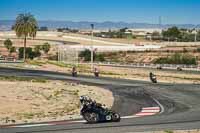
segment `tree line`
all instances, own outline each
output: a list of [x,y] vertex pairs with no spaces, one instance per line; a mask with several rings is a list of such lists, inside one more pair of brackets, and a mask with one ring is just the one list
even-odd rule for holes
[[[25,48],[26,50],[26,58],[31,59],[38,57],[42,56],[41,55],[41,51],[42,52],[46,54],[48,53],[51,47],[49,43],[45,42],[47,43],[45,43],[42,45],[36,45],[34,48],[28,47]],[[4,41],[4,45],[7,49],[9,53],[9,56],[12,52],[13,53],[17,51],[17,48],[13,46],[13,42],[9,39],[7,39]],[[18,53],[19,59],[22,59],[24,57],[24,47],[20,47],[19,49],[18,47]]]
[[[157,32],[153,32],[151,36],[152,36],[152,40],[156,40],[169,41],[187,42],[189,42],[200,41],[200,30],[190,29],[186,29],[182,28],[180,29],[177,27],[172,27],[170,28],[166,29],[168,30],[163,30],[162,33]],[[195,30],[198,33],[194,33]],[[196,40],[195,38],[196,35]]]

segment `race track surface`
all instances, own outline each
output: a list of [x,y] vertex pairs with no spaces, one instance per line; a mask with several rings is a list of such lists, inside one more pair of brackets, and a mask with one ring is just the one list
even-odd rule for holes
[[110,90],[113,92],[115,99],[113,109],[119,111],[123,116],[127,115],[131,115],[135,113],[139,112],[142,107],[158,106],[154,99],[158,100],[160,104],[164,107],[164,112],[161,113],[154,116],[143,117],[137,118],[123,119],[118,123],[101,123],[97,124],[75,123],[68,123],[67,121],[62,124],[49,126],[27,127],[10,128],[1,126],[0,133],[31,133],[35,132],[40,133],[75,133],[80,132],[87,133],[91,132],[100,133],[104,132],[107,133],[113,133],[147,131],[163,130],[184,129],[196,129],[200,128],[200,85],[186,84],[166,84],[162,83],[156,84],[152,84],[148,82],[128,80],[123,79],[103,78],[96,78],[88,76],[71,77],[71,75],[62,73],[45,71],[27,70],[7,68],[0,68],[0,75],[14,76],[37,77],[42,77],[55,80],[72,80],[83,84],[100,86]]

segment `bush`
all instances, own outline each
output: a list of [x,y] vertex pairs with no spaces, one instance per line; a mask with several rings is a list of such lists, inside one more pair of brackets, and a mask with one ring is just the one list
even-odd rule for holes
[[33,54],[34,52],[34,57],[40,57],[41,55],[41,50],[45,52],[47,54],[49,52],[50,48],[51,47],[49,43],[44,43],[44,45],[37,45],[34,47],[34,51]]
[[91,59],[91,51],[89,49],[85,49],[87,50],[81,52],[79,55],[79,57],[85,58],[84,59],[84,61],[90,61]]
[[12,46],[13,44],[11,40],[9,39],[8,39],[4,41],[4,45],[7,49],[9,52],[10,53],[15,52],[16,51],[15,47]]
[[200,47],[198,47],[197,50],[197,52],[200,52]]
[[[29,59],[34,59],[34,58],[39,56],[40,55],[36,52],[31,49],[33,48],[27,47],[26,50],[26,58]],[[24,47],[20,47],[22,48],[19,48],[19,59],[22,59],[23,57]]]
[[42,46],[38,45],[34,47],[35,56],[38,57],[42,56],[41,55],[40,49],[41,51],[41,47]]
[[[79,55],[79,57],[85,58],[84,59],[84,61],[90,61],[91,59],[91,51],[89,49],[85,49],[87,50],[81,52]],[[94,61],[105,61],[104,55],[102,54],[96,54],[94,51],[93,59],[94,57]]]
[[165,38],[170,38],[170,40],[175,41],[176,39],[177,37],[177,39],[180,38],[181,33],[179,29],[177,28],[179,27],[172,27],[170,28],[169,28],[165,31],[162,32],[162,36]]
[[195,57],[191,55],[187,54],[183,54],[175,53],[175,54],[169,57],[163,57],[158,59],[153,63],[160,64],[183,64],[192,65],[196,65],[197,63],[197,61]]
[[10,49],[12,46],[12,41],[9,39],[8,39],[4,41],[4,46],[8,49]]
[[105,61],[104,55],[102,54],[99,54],[95,55],[95,61],[100,61],[101,62]]
[[[33,55],[32,48],[27,47],[26,50],[26,58],[29,59],[33,59]],[[23,57],[24,47],[20,47],[22,48],[19,48],[19,58],[22,59]]]
[[[172,28],[168,28],[168,30],[162,32],[163,40],[168,41],[168,38],[170,41],[174,41],[187,42],[194,42],[195,34],[190,31],[188,33],[188,29],[178,29],[178,27],[170,27]],[[197,37],[197,41],[199,41],[199,35],[200,35],[198,31]]]
[[11,47],[9,50],[10,53],[16,52],[16,48],[15,47]]
[[51,47],[49,43],[44,43],[41,47],[43,51],[47,54],[49,51]]

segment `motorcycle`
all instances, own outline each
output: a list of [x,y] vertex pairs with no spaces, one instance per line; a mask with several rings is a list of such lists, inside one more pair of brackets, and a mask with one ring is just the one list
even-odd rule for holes
[[94,72],[94,76],[97,77],[99,77],[99,71],[95,68]]
[[75,67],[73,67],[72,70],[72,75],[73,77],[77,77],[77,72]]
[[157,83],[157,79],[156,75],[155,75],[152,73],[150,73],[150,79],[152,83]]
[[95,102],[90,99],[88,101],[88,99],[84,97],[85,98],[81,98],[81,101],[80,99],[82,105],[81,114],[85,120],[89,123],[93,123],[106,122],[119,122],[121,120],[120,115],[120,114],[113,111],[109,109],[104,107],[100,104]]

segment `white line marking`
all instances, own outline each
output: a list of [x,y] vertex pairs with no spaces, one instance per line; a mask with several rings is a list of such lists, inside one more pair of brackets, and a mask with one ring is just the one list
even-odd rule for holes
[[23,125],[11,126],[12,127],[24,127],[22,128],[30,127],[34,127],[45,126],[49,126],[54,124],[31,124],[29,125]]
[[130,116],[124,116],[120,118],[124,119],[135,118],[145,116],[149,116],[154,115],[160,112],[160,107],[144,107],[146,108],[142,108],[141,112],[138,113],[134,115]]
[[163,106],[157,99],[153,98],[154,101],[159,105],[160,109],[160,113],[161,115],[164,111],[164,107]]
[[72,123],[85,123],[87,121],[83,120],[79,120],[81,121],[72,121]]
[[160,110],[160,107],[144,107],[146,108],[141,108],[144,110]]
[[160,112],[160,110],[142,110],[141,113],[156,113]]
[[126,116],[120,117],[123,119],[135,118],[139,117],[135,115],[131,116]]

